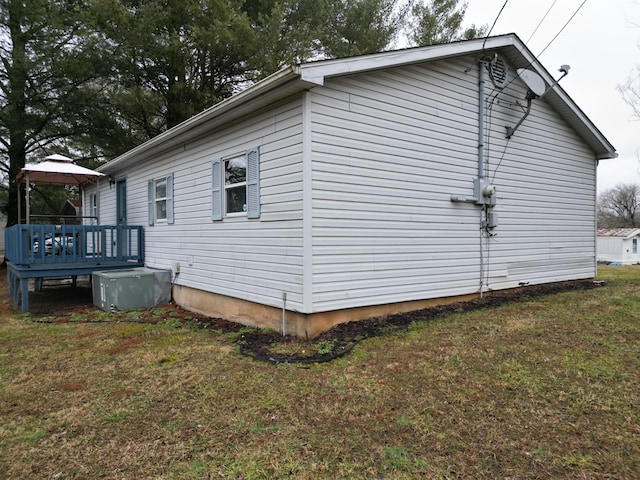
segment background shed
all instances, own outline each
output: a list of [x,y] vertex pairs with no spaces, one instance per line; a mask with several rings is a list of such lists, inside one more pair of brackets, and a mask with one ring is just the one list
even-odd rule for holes
[[597,234],[597,257],[598,261],[619,263],[624,265],[640,263],[640,250],[638,245],[640,242],[640,229],[636,228],[619,228],[617,229],[598,229]]

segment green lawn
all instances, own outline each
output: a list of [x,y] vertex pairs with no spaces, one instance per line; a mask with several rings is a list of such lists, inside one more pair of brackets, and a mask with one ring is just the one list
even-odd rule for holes
[[550,479],[635,479],[640,473],[640,266],[600,268],[599,278],[608,284],[604,288],[569,292],[522,300],[497,308],[455,314],[430,322],[416,322],[406,331],[362,341],[347,356],[330,363],[302,366],[258,363],[239,355],[234,335],[177,327],[173,319],[154,325],[127,323],[38,323],[20,315],[0,315],[0,477],[8,479],[220,479],[343,479]]

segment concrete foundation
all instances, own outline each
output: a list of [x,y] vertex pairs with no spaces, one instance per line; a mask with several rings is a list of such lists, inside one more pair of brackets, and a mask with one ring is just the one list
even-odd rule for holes
[[[174,301],[180,306],[191,311],[215,318],[220,318],[245,325],[282,331],[283,315],[282,309],[174,284],[173,291]],[[363,307],[308,314],[289,311],[285,311],[285,334],[311,339],[338,324],[358,320],[414,311],[434,306],[449,304],[462,301],[468,301],[479,297],[479,293],[459,296]]]

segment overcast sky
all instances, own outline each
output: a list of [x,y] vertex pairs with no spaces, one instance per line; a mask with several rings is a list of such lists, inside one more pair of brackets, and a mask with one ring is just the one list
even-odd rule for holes
[[[587,0],[575,16],[558,37],[552,41],[585,0],[509,0],[491,34],[516,33],[527,45],[532,52],[556,78],[561,74],[556,71],[561,64],[571,65],[570,74],[562,80],[561,85],[577,104],[616,148],[619,158],[601,161],[598,170],[598,189],[599,193],[620,183],[640,182],[640,120],[634,119],[631,109],[623,100],[616,86],[626,83],[629,76],[640,63],[640,0]],[[504,0],[467,0],[468,5],[464,23],[491,26],[505,2]],[[546,18],[538,28],[546,13]]]

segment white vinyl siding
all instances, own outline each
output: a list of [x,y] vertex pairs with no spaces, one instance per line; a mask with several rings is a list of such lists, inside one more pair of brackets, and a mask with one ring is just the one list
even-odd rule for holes
[[[297,98],[258,115],[252,115],[244,122],[166,151],[150,160],[139,162],[117,175],[127,176],[129,201],[129,225],[148,224],[148,181],[173,173],[174,217],[176,229],[145,228],[145,262],[149,267],[170,268],[176,263],[180,263],[180,273],[175,280],[176,284],[281,308],[283,290],[287,292],[287,306],[300,310],[302,298],[302,156],[301,99]],[[256,152],[259,146],[260,161],[254,172],[259,174],[259,219],[248,222],[249,210],[246,216],[227,217],[221,222],[212,222],[213,160],[227,158],[247,150]],[[115,197],[115,189],[109,192]]]
[[[451,195],[473,196],[473,179],[477,177],[478,83],[476,59],[465,58],[375,72],[327,81],[323,89],[313,89],[313,311],[319,311],[479,292],[480,284],[480,206],[451,202]],[[541,100],[533,105],[532,113],[513,137],[496,172],[505,144],[504,125],[515,124],[523,112],[496,102],[485,122],[492,135],[485,146],[489,151],[488,175],[495,175],[498,203],[495,209],[499,218],[495,239],[484,239],[485,272],[489,284],[485,289],[515,287],[521,281],[536,283],[594,276],[595,163],[593,155]],[[513,83],[511,94],[524,98],[525,91],[520,82]]]
[[[180,263],[176,284],[281,308],[283,293],[287,293],[287,308],[304,313],[477,293],[480,289],[480,206],[450,200],[452,195],[471,197],[478,168],[478,84],[477,57],[466,57],[325,79],[323,85],[254,113],[183,144],[177,139],[162,154],[135,162],[115,176],[127,179],[129,225],[147,224],[149,205],[147,181],[173,174],[175,229],[145,228],[145,260],[150,267],[167,268]],[[489,101],[485,122],[486,173],[496,188],[498,224],[493,238],[483,238],[484,290],[591,277],[595,275],[595,162],[593,154],[542,98],[534,101],[531,113],[509,142],[505,139],[505,125],[513,126],[523,115],[515,100],[525,98],[526,87],[517,79],[497,98],[488,78],[486,88]],[[243,152],[247,155],[247,214],[224,215],[224,161]],[[115,191],[101,186],[101,224],[115,220]],[[257,162],[249,161],[254,150]]]
[[[83,225],[116,225],[116,202],[115,185],[110,185],[106,180],[95,185],[90,185],[84,188],[83,193],[83,215],[87,217],[95,216],[97,219],[83,218]],[[92,198],[95,194],[96,204],[95,212],[91,205]]]

